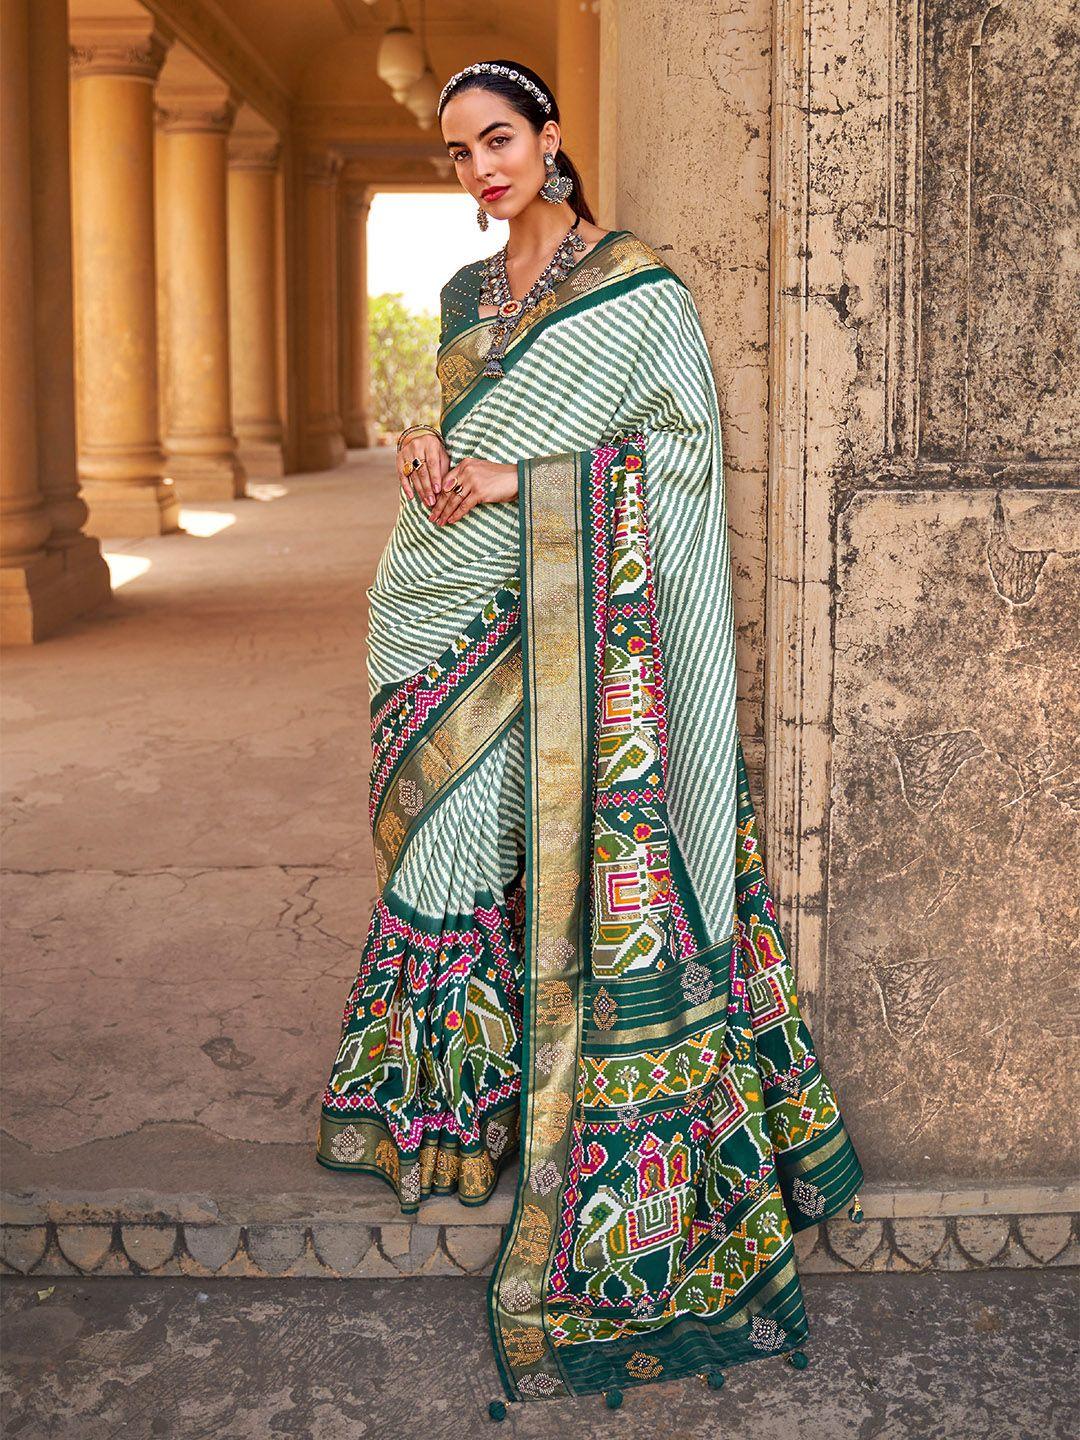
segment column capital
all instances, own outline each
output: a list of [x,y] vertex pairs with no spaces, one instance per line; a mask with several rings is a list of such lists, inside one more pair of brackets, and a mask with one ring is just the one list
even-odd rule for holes
[[272,172],[277,171],[281,150],[281,144],[276,138],[263,136],[242,135],[234,133],[230,139],[228,151],[228,161],[230,169]]
[[159,88],[156,115],[158,128],[169,134],[187,132],[206,132],[228,135],[232,129],[237,109],[235,100],[225,87],[214,87],[187,91]]
[[306,180],[312,184],[331,186],[336,184],[343,165],[343,159],[338,153],[331,151],[308,151],[303,158],[303,173]]
[[153,83],[157,80],[173,37],[148,15],[144,19],[72,19],[70,26],[70,60],[73,79],[90,75],[123,76]]
[[346,213],[351,217],[365,218],[371,209],[371,198],[365,189],[350,188],[345,191],[343,197],[343,202]]

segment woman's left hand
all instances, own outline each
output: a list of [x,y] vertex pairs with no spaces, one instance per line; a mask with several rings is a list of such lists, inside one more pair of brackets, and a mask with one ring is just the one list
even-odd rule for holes
[[[439,486],[440,492],[428,513],[429,520],[438,525],[453,523],[480,503],[489,503],[515,499],[518,489],[516,464],[501,464],[474,457],[465,457],[447,471]],[[461,492],[457,493],[452,489],[455,484],[461,485]]]

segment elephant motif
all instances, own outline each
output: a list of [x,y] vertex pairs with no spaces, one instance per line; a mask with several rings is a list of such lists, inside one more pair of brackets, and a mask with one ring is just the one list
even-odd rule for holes
[[[588,1276],[588,1293],[597,1300],[614,1302],[669,1285],[676,1279],[696,1208],[696,1194],[691,1172],[689,1147],[678,1136],[666,1144],[650,1132],[628,1159],[635,1171],[618,1191],[608,1185],[600,1185],[587,1197],[576,1218],[572,1257],[575,1268]],[[663,1268],[658,1275],[655,1265],[648,1283],[635,1267],[644,1256],[664,1256]]]

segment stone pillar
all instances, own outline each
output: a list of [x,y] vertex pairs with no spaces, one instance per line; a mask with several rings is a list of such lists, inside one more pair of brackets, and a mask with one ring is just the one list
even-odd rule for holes
[[233,135],[229,149],[228,196],[228,263],[230,358],[233,420],[241,462],[251,476],[281,476],[284,472],[279,394],[278,279],[278,168],[280,145],[274,137]]
[[109,571],[96,540],[81,532],[87,513],[76,479],[70,247],[54,238],[67,232],[70,215],[67,0],[3,0],[0,91],[2,98],[2,208],[7,227],[0,266],[3,301],[0,311],[0,629],[4,643],[31,643],[110,597]]
[[31,109],[27,0],[3,0],[2,67],[0,71],[3,135],[2,202],[7,234],[0,255],[4,302],[0,310],[0,413],[0,512],[4,521],[0,539],[0,596],[5,640],[26,642],[35,638],[36,591],[53,580],[43,546],[52,529],[39,486],[35,398],[35,357],[30,133]]
[[183,500],[230,500],[244,495],[244,469],[238,458],[232,419],[230,376],[226,174],[228,137],[236,110],[224,86],[183,93],[159,91],[158,125],[161,193],[158,208],[164,402],[162,408],[167,468]]
[[301,185],[301,221],[299,363],[301,369],[299,459],[301,469],[311,471],[330,469],[342,463],[346,454],[340,410],[338,315],[338,218],[337,195],[341,159],[334,155],[310,154],[302,158]]
[[172,482],[166,481],[159,436],[153,187],[153,89],[167,46],[149,18],[133,18],[128,22],[72,22],[72,156],[79,467],[93,533],[131,537],[157,534],[178,528],[178,502]]
[[342,209],[342,320],[344,437],[349,448],[368,447],[374,443],[370,410],[370,360],[366,242],[370,200],[365,190],[350,190],[344,197]]
[[619,167],[619,114],[618,97],[609,77],[618,77],[620,72],[619,57],[620,24],[619,19],[619,0],[599,0],[599,68],[606,78],[606,83],[600,88],[598,123],[598,205],[593,206],[597,223],[607,228],[619,228],[613,218],[620,208],[622,189]]
[[565,146],[580,174],[586,197],[595,216],[600,208],[599,171],[599,97],[600,20],[590,0],[558,0],[557,25],[556,84],[560,115],[560,128]]

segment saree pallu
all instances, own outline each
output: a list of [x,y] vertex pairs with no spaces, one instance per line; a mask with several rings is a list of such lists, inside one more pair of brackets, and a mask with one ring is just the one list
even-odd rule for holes
[[491,1341],[508,1399],[539,1399],[669,1380],[796,1349],[808,1335],[792,1235],[841,1209],[862,1183],[862,1170],[803,1016],[764,871],[735,715],[734,633],[716,393],[697,313],[683,283],[633,235],[614,231],[516,329],[497,380],[481,376],[489,327],[466,308],[440,344],[444,436],[453,462],[469,453],[518,464],[518,500],[479,508],[438,532],[417,501],[405,501],[370,592],[373,753],[371,819],[380,892],[322,1109],[317,1155],[324,1165],[381,1174],[410,1211],[428,1194],[455,1191],[464,1203],[484,1203],[506,1159],[521,1154],[512,1211],[487,1292]]

